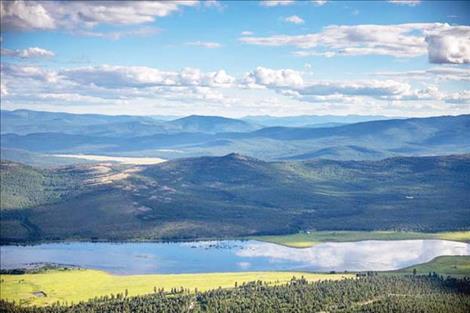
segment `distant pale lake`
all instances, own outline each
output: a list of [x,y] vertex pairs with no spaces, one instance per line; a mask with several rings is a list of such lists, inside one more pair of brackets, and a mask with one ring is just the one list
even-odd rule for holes
[[102,270],[116,274],[184,273],[257,271],[316,271],[321,272],[338,271],[393,270],[429,261],[438,256],[445,255],[470,255],[470,245],[466,243],[438,240],[402,240],[398,241],[369,241],[334,243],[323,243],[310,248],[300,249],[256,241],[215,241],[172,243],[54,243],[29,246],[1,246],[1,269],[23,268],[40,263],[52,263],[77,266],[85,268]]

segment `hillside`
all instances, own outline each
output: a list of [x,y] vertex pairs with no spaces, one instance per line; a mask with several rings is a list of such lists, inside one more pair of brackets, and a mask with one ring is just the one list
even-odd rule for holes
[[[42,171],[51,177],[59,177],[65,173],[74,173],[81,181],[80,188],[60,202],[55,198],[26,205],[21,201],[13,211],[10,203],[2,217],[2,241],[76,238],[81,239],[177,239],[293,233],[302,230],[402,230],[431,231],[470,229],[470,210],[468,194],[470,187],[470,155],[438,157],[394,158],[377,161],[345,161],[317,160],[301,162],[267,162],[237,154],[230,154],[223,157],[204,157],[174,160],[155,165],[128,167],[107,164],[82,166]],[[22,184],[28,184],[34,175],[24,172],[24,167],[17,165],[10,168],[11,174],[2,177],[2,186],[15,186],[15,196],[21,195]],[[47,185],[46,180],[34,180],[35,191],[48,186],[49,192],[55,192],[64,186]],[[23,227],[25,219],[38,230],[32,233]],[[8,198],[14,199],[9,190],[3,191]]]
[[1,209],[20,208],[39,204],[45,201],[43,193],[46,182],[46,176],[42,171],[16,163],[7,161],[2,161],[0,164],[0,174],[2,184],[0,185],[1,197]]
[[33,208],[43,204],[63,201],[67,196],[75,194],[82,187],[83,179],[85,179],[84,175],[76,170],[72,170],[64,168],[56,171],[51,171],[39,169],[13,162],[2,160],[0,164],[1,189],[1,203],[0,208],[3,210],[21,208]]

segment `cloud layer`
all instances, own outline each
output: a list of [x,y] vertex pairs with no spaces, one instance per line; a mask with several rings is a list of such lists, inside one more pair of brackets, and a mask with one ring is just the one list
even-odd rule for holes
[[[377,100],[393,100],[397,101],[408,100],[434,100],[445,101],[453,103],[469,103],[468,92],[458,93],[449,93],[441,92],[436,86],[432,86],[422,89],[413,88],[410,84],[406,82],[388,79],[382,80],[375,79],[347,81],[326,81],[320,80],[308,81],[304,80],[300,72],[288,69],[275,70],[262,67],[259,67],[245,75],[244,82],[249,88],[268,88],[274,90],[279,93],[294,98],[301,101],[314,102],[354,102],[362,97],[366,97],[373,98]],[[418,73],[421,75],[425,73]]]
[[60,28],[70,29],[83,27],[88,28],[92,28],[100,24],[127,25],[132,25],[153,22],[157,18],[169,15],[177,11],[182,7],[196,5],[199,1],[2,1],[1,10],[1,26],[3,30],[48,30]]
[[242,43],[264,46],[291,46],[302,49],[293,53],[299,56],[321,55],[329,57],[336,55],[383,55],[397,57],[414,57],[428,54],[431,63],[469,63],[470,55],[470,26],[452,26],[440,23],[412,23],[410,24],[384,25],[334,25],[325,27],[321,32],[298,35],[277,35],[264,37],[244,36],[239,39]]
[[[417,88],[407,81],[395,78],[405,76],[400,73],[378,73],[374,76],[383,78],[348,80],[330,80],[306,79],[304,73],[290,69],[274,69],[259,67],[247,73],[242,77],[235,77],[222,70],[206,72],[193,68],[184,68],[178,71],[167,71],[145,66],[125,66],[103,65],[69,68],[54,70],[37,66],[5,63],[1,65],[2,83],[2,96],[8,99],[19,99],[23,101],[46,100],[66,102],[86,101],[91,102],[107,102],[137,99],[156,99],[160,98],[181,103],[195,101],[225,103],[236,103],[239,95],[254,90],[263,89],[273,91],[280,97],[306,103],[310,103],[338,105],[338,104],[353,105],[372,102],[379,103],[391,101],[431,101],[468,106],[470,102],[470,93],[464,90],[460,91],[446,92],[433,84],[426,84],[426,88]],[[421,78],[429,76],[441,76],[445,79],[466,81],[468,71],[453,67],[444,67],[421,71],[416,71],[411,74]],[[227,90],[238,90],[235,95],[227,96]]]
[[[470,52],[470,26],[441,23],[369,24],[349,24],[368,20],[362,18],[366,8],[361,8],[361,15],[351,16],[355,8],[341,6],[351,20],[345,24],[317,24],[325,21],[313,19],[320,10],[327,18],[337,4],[324,1],[310,1],[300,4],[293,1],[263,1],[249,8],[265,14],[266,23],[260,23],[256,13],[255,23],[238,24],[226,19],[236,4],[223,5],[214,1],[44,1],[1,1],[2,50],[1,81],[2,103],[12,103],[18,107],[25,103],[92,104],[140,103],[140,98],[152,104],[165,100],[169,106],[188,108],[218,106],[234,110],[263,107],[257,114],[269,114],[278,109],[290,114],[303,113],[305,108],[319,108],[327,113],[337,109],[349,113],[396,108],[400,110],[439,112],[469,112]],[[206,22],[188,31],[186,24],[167,18],[165,23],[151,24],[164,16],[177,15],[184,10],[186,21],[192,24],[194,16],[211,8],[219,8]],[[417,12],[422,9],[417,0],[393,1],[389,4],[380,4],[396,11]],[[347,64],[352,73],[329,73],[329,68]],[[147,41],[137,37],[150,37],[152,48],[161,45],[161,55],[147,49]],[[120,47],[124,53],[109,57],[104,47]],[[208,38],[203,31],[210,31],[228,21]],[[340,56],[372,56],[377,58],[344,58]],[[291,57],[312,57],[304,67],[304,60]],[[206,60],[207,49],[213,49],[209,55],[215,59]],[[108,42],[122,38],[133,38],[122,42]],[[382,72],[369,72],[369,66],[377,68]],[[334,13],[331,21],[343,22]],[[398,20],[385,17],[383,23]],[[93,64],[93,66],[74,67],[78,64]],[[172,68],[172,64],[181,64],[181,68]],[[69,49],[83,44],[82,49]],[[106,62],[125,65],[99,64]],[[76,59],[87,60],[76,64]],[[41,46],[40,40],[49,40]],[[197,10],[187,9],[197,6]]]
[[4,56],[16,57],[25,58],[37,58],[52,57],[55,55],[54,52],[50,51],[49,50],[36,47],[29,47],[31,48],[21,49],[17,49],[13,50],[4,48],[1,49],[1,55]]

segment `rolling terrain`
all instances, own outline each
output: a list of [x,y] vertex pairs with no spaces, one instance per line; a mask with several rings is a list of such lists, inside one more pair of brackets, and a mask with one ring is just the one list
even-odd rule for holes
[[470,185],[470,155],[394,158],[377,161],[349,161],[315,160],[299,162],[268,162],[237,154],[231,154],[221,157],[204,157],[173,160],[154,165],[118,165],[111,163],[69,166],[57,169],[41,170],[8,161],[2,161],[2,203],[1,237],[3,242],[73,239],[94,240],[165,240],[230,237],[294,233],[303,230],[399,230],[428,231],[467,230],[470,225],[469,189]]
[[[2,112],[3,126],[1,135],[2,149],[9,151],[23,151],[42,154],[88,154],[118,156],[159,157],[165,159],[202,156],[222,156],[235,151],[242,154],[265,160],[297,160],[320,159],[349,160],[377,160],[397,156],[419,156],[469,153],[470,149],[470,115],[432,117],[428,118],[396,119],[369,121],[352,124],[336,124],[328,126],[309,125],[301,127],[268,127],[241,120],[210,116],[191,116],[169,121],[158,121],[151,118],[135,117],[117,117],[105,116],[100,118],[69,114],[64,117],[45,119],[14,119],[11,115],[15,116],[22,112]],[[22,161],[20,154],[18,158],[13,161]],[[40,113],[44,115],[61,113]]]

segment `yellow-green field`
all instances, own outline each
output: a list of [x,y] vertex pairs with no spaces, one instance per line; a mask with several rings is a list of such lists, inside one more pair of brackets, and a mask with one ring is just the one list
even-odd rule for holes
[[380,231],[375,231],[371,232],[365,231],[319,231],[317,232],[301,233],[288,235],[274,236],[263,236],[249,237],[252,239],[279,244],[291,247],[302,248],[310,247],[323,242],[347,242],[365,240],[395,240],[418,239],[438,239],[458,241],[470,241],[470,231],[446,232],[432,233],[410,232]]
[[[355,277],[351,274],[329,274],[286,272],[253,272],[231,273],[180,274],[162,275],[132,275],[126,276],[112,275],[105,272],[93,270],[76,269],[72,270],[52,270],[41,273],[17,275],[0,275],[0,298],[15,302],[24,305],[46,305],[64,301],[77,303],[91,298],[124,292],[127,288],[129,296],[153,293],[154,287],[167,289],[183,287],[193,290],[196,288],[202,291],[221,287],[225,288],[234,286],[235,282],[240,283],[258,280],[274,283],[284,283],[288,281],[294,276],[299,277],[303,276],[310,281],[321,280],[334,280]],[[43,291],[48,297],[35,297],[32,292]]]

